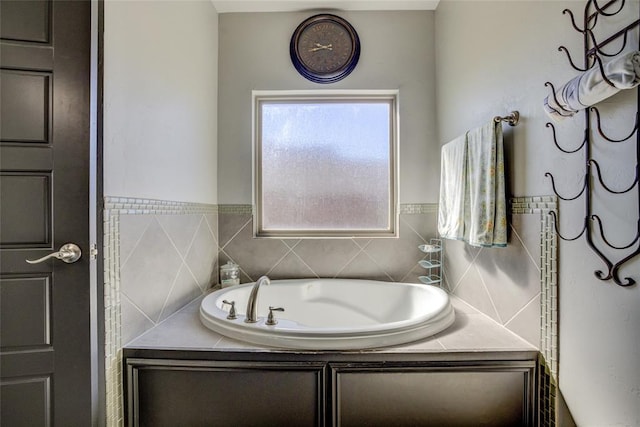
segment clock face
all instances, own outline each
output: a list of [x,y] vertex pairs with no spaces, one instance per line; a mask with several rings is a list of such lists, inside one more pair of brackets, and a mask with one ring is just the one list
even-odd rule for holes
[[305,78],[318,83],[330,83],[338,81],[347,76],[355,67],[359,59],[360,47],[357,34],[351,25],[346,21],[338,16],[327,14],[323,14],[310,17],[301,23],[293,34],[290,46],[291,59],[295,67]]

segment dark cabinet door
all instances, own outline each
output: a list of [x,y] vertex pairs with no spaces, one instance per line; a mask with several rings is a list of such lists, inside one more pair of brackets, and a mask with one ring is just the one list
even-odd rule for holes
[[533,385],[534,361],[519,365],[511,363],[507,364],[464,366],[403,366],[395,367],[358,364],[331,366],[333,386],[332,395],[334,419],[334,425],[343,427],[354,426],[406,427],[423,426],[524,426],[533,425]]
[[325,402],[325,363],[267,362],[228,362],[127,359],[127,390],[128,426],[168,426],[266,426],[324,426]]
[[[91,426],[91,378],[89,252],[89,166],[90,1],[23,1],[1,0],[0,5],[0,380],[0,421],[6,426]],[[84,254],[76,263],[68,264],[55,258],[36,264],[27,264],[26,259],[37,259],[56,251],[67,242],[76,243]]]

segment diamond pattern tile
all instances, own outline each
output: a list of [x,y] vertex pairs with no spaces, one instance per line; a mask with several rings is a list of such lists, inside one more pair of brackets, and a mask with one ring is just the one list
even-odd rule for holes
[[202,291],[206,291],[213,285],[216,278],[217,278],[216,269],[217,242],[205,221],[201,221],[195,235],[193,241],[185,258],[185,262],[188,267],[195,278]]
[[141,310],[131,303],[129,299],[124,296],[121,300],[121,319],[122,325],[127,327],[122,329],[121,343],[124,345],[155,325]]
[[203,215],[157,215],[157,219],[160,224],[174,244],[177,249],[182,256],[186,256],[188,250],[200,225],[203,220]]
[[141,215],[126,215],[120,217],[119,224],[119,247],[120,261],[121,265],[124,264],[129,257],[153,218],[151,216]]
[[218,228],[218,215],[219,214],[216,213],[212,214],[205,214],[204,216],[207,223],[216,241],[218,241],[219,237]]
[[540,268],[541,252],[541,243],[540,239],[541,231],[541,213],[535,214],[516,214],[512,215],[512,239],[515,238],[520,240],[529,254],[531,258],[538,268]]
[[268,273],[270,278],[275,279],[285,279],[308,278],[314,278],[319,277],[303,262],[304,261],[291,250],[273,269]]
[[305,262],[318,277],[333,278],[360,252],[361,248],[351,239],[303,239],[297,245],[293,247],[293,251]]
[[157,321],[182,263],[181,257],[156,219],[154,218],[151,222],[142,236],[138,244],[126,262],[121,268],[121,290],[150,320]]
[[480,248],[473,247],[461,241],[448,240],[443,241],[444,249],[444,255],[445,275],[448,281],[449,287],[454,292],[460,282],[468,271],[480,251]]
[[205,214],[187,212],[183,214],[154,214],[150,213],[124,214],[119,215],[120,267],[119,275],[121,292],[130,304],[121,306],[128,311],[122,314],[129,320],[122,324],[122,336],[133,338],[153,326],[208,290],[211,284],[217,283],[218,266],[217,261],[218,245],[210,222],[217,218],[217,214]]
[[454,294],[496,321],[502,323],[494,307],[490,296],[475,265],[471,265],[467,272],[460,281],[454,292]]
[[532,327],[540,324],[540,312],[541,296],[539,294],[510,320],[504,325],[510,330],[529,342],[536,347],[540,341],[540,327]]
[[387,281],[393,281],[393,279],[381,268],[363,251],[359,253],[356,257],[347,264],[347,266],[338,273],[337,277],[344,278],[365,279]]
[[165,319],[190,302],[202,294],[202,290],[198,284],[195,278],[187,267],[187,266],[183,264],[180,269],[165,303],[160,317],[160,321]]
[[[253,239],[252,221],[248,221],[243,227],[223,248],[224,252],[236,262],[240,267],[253,281],[270,271],[275,264],[281,260],[290,249],[281,240],[275,239]],[[227,234],[233,234],[230,232],[224,232]]]
[[415,267],[419,260],[423,258],[424,254],[418,250],[418,246],[426,242],[410,227],[404,222],[400,223],[399,237],[395,239],[374,239],[363,249],[390,278],[395,281],[401,281],[405,275]]
[[478,270],[484,282],[501,319],[506,322],[510,319],[536,296],[540,293],[540,270],[531,258],[518,238],[513,235],[508,248],[483,249],[479,254],[474,263]]
[[400,223],[408,226],[426,241],[437,236],[437,213],[428,213],[424,214],[400,214]]
[[250,214],[219,213],[218,218],[218,239],[220,248],[224,248],[234,236],[239,231],[252,219]]

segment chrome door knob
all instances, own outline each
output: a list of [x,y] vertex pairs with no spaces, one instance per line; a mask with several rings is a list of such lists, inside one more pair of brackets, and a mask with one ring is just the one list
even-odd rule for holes
[[24,260],[30,264],[35,264],[40,263],[51,258],[55,258],[69,264],[78,261],[81,257],[81,250],[76,244],[72,243],[67,243],[60,248],[58,252],[55,252],[38,259],[34,260]]

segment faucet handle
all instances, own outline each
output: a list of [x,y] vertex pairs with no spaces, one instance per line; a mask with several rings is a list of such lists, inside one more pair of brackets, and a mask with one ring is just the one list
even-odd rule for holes
[[274,311],[284,312],[285,311],[283,307],[275,307],[269,306],[269,314],[267,319],[265,323],[267,325],[272,326],[277,324],[277,320],[275,318],[273,314]]
[[227,317],[227,319],[232,320],[236,319],[237,317],[235,306],[235,301],[231,301],[223,300],[222,303],[225,304],[230,305],[230,308],[229,313]]

